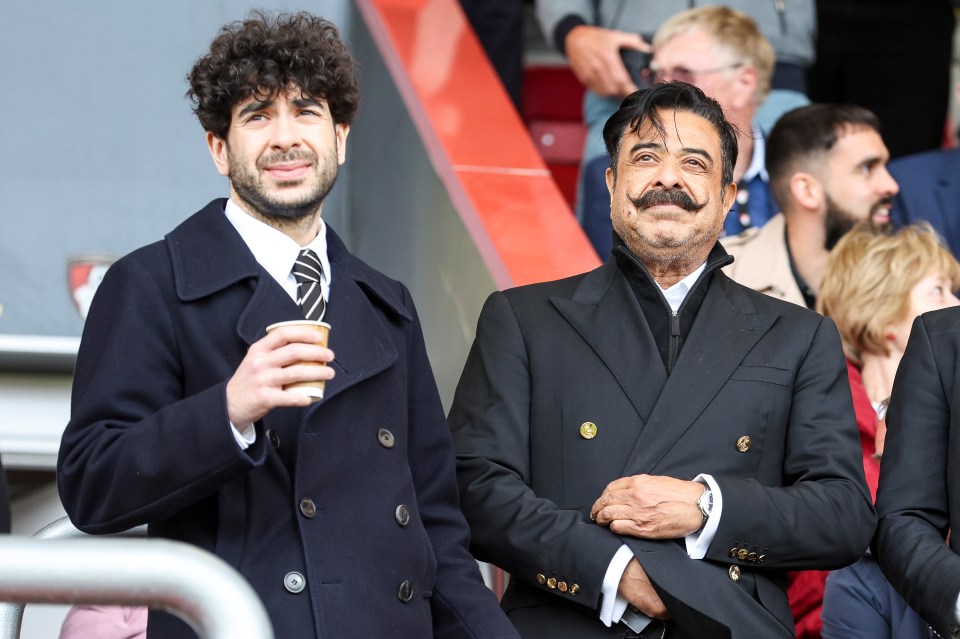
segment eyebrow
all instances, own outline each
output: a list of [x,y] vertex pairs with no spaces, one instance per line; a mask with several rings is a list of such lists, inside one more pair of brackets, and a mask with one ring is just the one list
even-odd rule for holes
[[[259,111],[268,108],[274,104],[275,99],[260,101],[253,101],[242,108],[237,116],[243,116],[250,113]],[[292,105],[298,108],[311,107],[318,107],[322,108],[322,104],[319,100],[311,98],[303,97],[291,101]]]
[[[638,142],[632,146],[629,152],[631,155],[638,151],[647,149],[656,150],[663,150],[665,147],[661,144],[653,142]],[[683,147],[680,151],[684,154],[693,154],[701,156],[712,163],[714,158],[704,149],[697,147]]]
[[660,150],[664,149],[663,145],[652,142],[638,142],[631,147],[629,151],[631,155],[636,152],[645,149]]
[[243,116],[247,114],[265,109],[272,105],[274,101],[272,100],[267,100],[265,101],[253,101],[242,108],[238,114],[239,116]]
[[318,100],[313,98],[303,97],[291,101],[291,104],[296,107],[300,108],[312,106],[315,107],[323,107],[322,103]]

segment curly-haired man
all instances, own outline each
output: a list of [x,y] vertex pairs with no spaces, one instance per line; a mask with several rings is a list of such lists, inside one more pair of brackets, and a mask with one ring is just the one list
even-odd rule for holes
[[[277,637],[342,639],[352,637],[516,637],[467,550],[467,527],[459,512],[451,443],[409,291],[352,256],[321,218],[323,204],[345,159],[346,141],[359,99],[353,59],[331,23],[305,13],[275,16],[260,14],[224,27],[190,74],[190,92],[216,168],[230,180],[230,198],[213,201],[166,236],[118,261],[108,272],[91,307],[77,362],[71,420],[64,434],[58,468],[62,502],[78,528],[93,533],[109,533],[148,523],[150,535],[186,541],[219,555],[247,578],[267,607]],[[332,324],[331,349],[317,344],[312,329],[288,326],[266,333],[269,325],[306,316]],[[150,612],[148,635],[155,637],[194,636],[184,623],[167,614]],[[290,383],[324,379],[326,395],[318,402],[285,388]],[[297,279],[303,263],[313,267],[313,282]]]

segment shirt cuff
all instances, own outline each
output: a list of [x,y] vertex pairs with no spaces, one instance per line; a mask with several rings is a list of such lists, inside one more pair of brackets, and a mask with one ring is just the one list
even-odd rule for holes
[[719,486],[711,475],[705,474],[700,474],[693,481],[706,485],[713,493],[713,504],[711,513],[702,529],[685,537],[686,552],[691,559],[703,559],[706,555],[707,551],[715,536],[718,528],[722,512],[723,503],[722,496]]
[[246,424],[242,427],[238,427],[231,422],[230,424],[232,432],[237,443],[240,446],[241,450],[245,450],[256,441],[256,431],[253,423]]
[[602,603],[599,618],[608,628],[619,622],[628,604],[628,600],[619,593],[619,584],[627,565],[634,556],[632,552],[626,545],[622,545],[612,559],[605,574],[601,588]]

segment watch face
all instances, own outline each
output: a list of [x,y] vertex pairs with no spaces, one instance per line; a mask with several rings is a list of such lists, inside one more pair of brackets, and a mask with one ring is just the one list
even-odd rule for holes
[[698,505],[703,513],[708,516],[712,512],[713,502],[713,498],[712,491],[708,489],[701,496],[698,501]]

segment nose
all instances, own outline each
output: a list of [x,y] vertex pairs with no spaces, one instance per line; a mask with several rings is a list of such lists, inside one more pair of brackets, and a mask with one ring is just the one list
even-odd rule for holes
[[664,188],[674,188],[680,184],[680,174],[676,162],[670,160],[666,160],[661,163],[659,172],[656,177],[656,183]]
[[889,172],[886,166],[883,166],[881,172],[878,177],[880,181],[879,187],[883,196],[891,196],[896,195],[899,191],[899,185]]
[[288,150],[299,145],[300,141],[296,126],[294,117],[292,115],[281,113],[274,118],[271,134],[271,146],[276,149],[284,151]]

